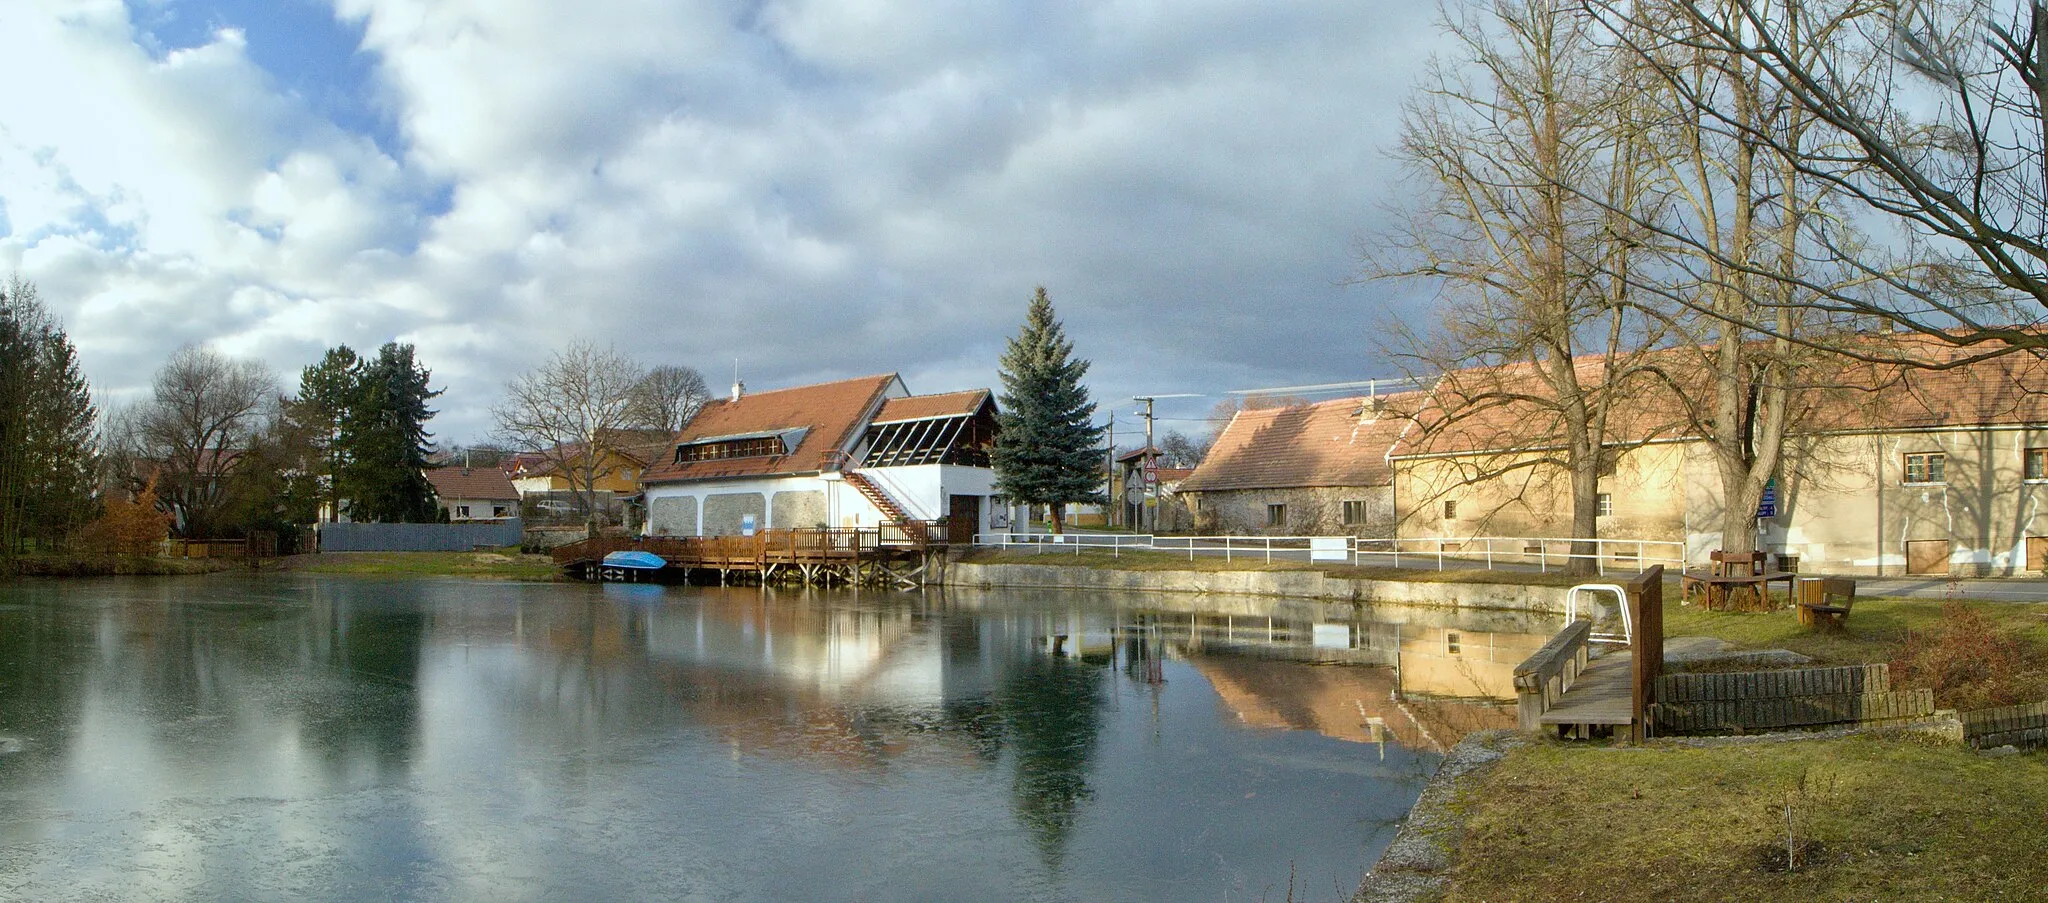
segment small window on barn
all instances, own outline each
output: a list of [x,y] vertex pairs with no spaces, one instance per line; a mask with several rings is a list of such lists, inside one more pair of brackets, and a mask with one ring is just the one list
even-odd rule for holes
[[1369,518],[1368,503],[1363,500],[1347,500],[1342,503],[1342,518],[1344,526],[1361,526],[1367,524]]
[[1613,512],[1612,493],[1599,493],[1597,496],[1597,515],[1603,517],[1612,516]]
[[1946,455],[1942,453],[1917,453],[1905,455],[1905,472],[1904,483],[1909,484],[1937,485],[1945,483],[1945,467]]
[[1456,500],[1445,500],[1442,504],[1442,520],[1457,520],[1457,504]]
[[1267,515],[1266,526],[1271,527],[1280,527],[1286,525],[1286,504],[1268,504],[1267,509]]
[[2048,448],[2029,448],[2025,450],[2024,465],[2024,479],[2028,481],[2048,481]]

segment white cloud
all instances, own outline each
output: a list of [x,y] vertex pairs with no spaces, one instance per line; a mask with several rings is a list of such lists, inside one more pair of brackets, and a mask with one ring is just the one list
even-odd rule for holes
[[412,340],[447,391],[436,431],[463,440],[486,430],[485,412],[506,379],[573,335],[607,338],[650,363],[693,363],[720,380],[735,355],[758,386],[901,368],[920,391],[993,383],[994,356],[1036,284],[1048,285],[1104,396],[1365,376],[1363,331],[1385,291],[1342,288],[1393,169],[1381,159],[1427,32],[1425,8],[1366,9],[1352,0],[1269,4],[1238,0],[1041,4],[788,0],[741,3],[587,0],[573,9],[537,0],[335,0],[337,16],[358,28],[397,141],[350,133],[320,118],[254,63],[246,35],[224,28],[196,47],[153,54],[120,3],[32,3],[0,14],[0,80],[59,87],[0,95],[0,267],[19,266],[63,312],[98,383],[132,390],[177,343],[208,339],[292,374],[331,344]]

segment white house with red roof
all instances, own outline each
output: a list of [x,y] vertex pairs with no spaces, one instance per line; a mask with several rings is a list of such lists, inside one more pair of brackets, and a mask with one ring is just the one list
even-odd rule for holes
[[645,534],[661,536],[739,535],[774,528],[872,528],[884,523],[943,522],[945,538],[962,543],[996,526],[1000,516],[989,457],[996,430],[995,403],[987,389],[913,396],[897,374],[886,374],[756,393],[741,392],[707,403],[677,437],[666,460],[652,464],[640,475],[648,512]]

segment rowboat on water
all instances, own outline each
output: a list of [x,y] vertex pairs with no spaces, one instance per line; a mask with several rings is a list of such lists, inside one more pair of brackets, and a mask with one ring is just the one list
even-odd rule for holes
[[636,582],[647,578],[667,565],[666,560],[651,552],[632,550],[609,552],[600,564],[600,576],[603,580],[619,582]]

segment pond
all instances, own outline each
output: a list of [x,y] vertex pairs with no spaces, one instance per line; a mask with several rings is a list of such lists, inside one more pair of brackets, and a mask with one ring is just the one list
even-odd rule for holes
[[1512,706],[1461,698],[1504,692],[1507,671],[1558,626],[1554,618],[1427,609],[1379,610],[1271,600],[962,589],[907,594],[280,576],[0,583],[0,898],[415,900],[1285,900],[1345,898],[1386,844],[1446,747],[1466,730],[1512,723]]

